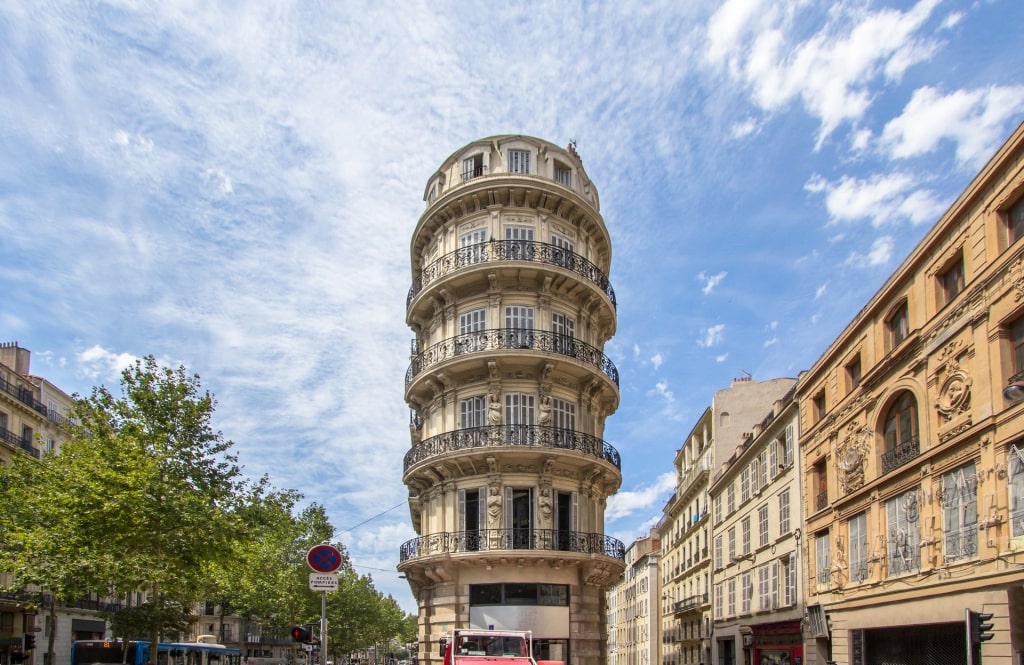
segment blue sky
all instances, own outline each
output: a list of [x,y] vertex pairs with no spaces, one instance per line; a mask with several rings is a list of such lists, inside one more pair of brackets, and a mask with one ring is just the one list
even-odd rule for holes
[[358,568],[414,612],[410,591],[394,572],[400,544],[413,536],[401,480],[402,455],[410,444],[403,383],[411,334],[403,319],[411,276],[409,244],[429,177],[449,153],[479,137],[515,132],[578,145],[614,243],[611,276],[619,304],[618,333],[605,349],[621,373],[621,406],[609,419],[604,437],[623,454],[623,487],[609,502],[606,532],[628,543],[654,521],[672,490],[672,455],[713,394],[736,377],[794,377],[812,364],[1024,117],[1024,53],[1013,41],[1024,23],[1022,2],[827,2],[758,0],[634,2],[207,2],[2,3],[0,18],[0,338],[33,350],[32,369],[70,392],[86,393],[98,382],[113,387],[124,364],[146,354],[197,373],[219,400],[215,423],[234,443],[246,469],[325,505],[341,534]]

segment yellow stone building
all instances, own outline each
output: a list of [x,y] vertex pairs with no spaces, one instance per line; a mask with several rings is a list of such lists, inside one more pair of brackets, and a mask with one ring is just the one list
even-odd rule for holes
[[534,137],[504,135],[472,142],[448,157],[428,180],[424,194],[426,208],[414,230],[411,246],[412,282],[407,301],[407,322],[414,334],[404,393],[411,410],[412,445],[402,467],[416,537],[401,547],[399,569],[406,576],[419,605],[421,662],[437,663],[439,639],[453,628],[490,626],[534,630],[536,658],[583,665],[606,663],[605,590],[624,571],[624,544],[603,534],[606,499],[621,486],[620,455],[603,437],[605,420],[619,405],[618,372],[602,349],[616,329],[616,299],[609,281],[612,244],[599,210],[599,196],[572,144],[566,150]]
[[1020,663],[1024,642],[1024,412],[1023,391],[1013,386],[1024,367],[1024,198],[1024,124],[1008,139],[926,236],[798,383],[805,494],[807,580],[806,663],[968,663],[967,609],[992,615],[993,637],[972,650],[987,663]]

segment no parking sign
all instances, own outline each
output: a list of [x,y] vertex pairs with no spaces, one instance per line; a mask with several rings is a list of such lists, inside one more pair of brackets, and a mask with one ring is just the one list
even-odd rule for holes
[[308,564],[312,570],[318,573],[332,573],[337,571],[342,565],[342,554],[338,549],[329,544],[319,544],[309,549],[307,553],[306,558]]

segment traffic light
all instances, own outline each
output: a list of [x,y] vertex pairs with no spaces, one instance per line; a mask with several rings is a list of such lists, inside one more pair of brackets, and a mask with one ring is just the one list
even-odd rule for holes
[[299,626],[292,627],[291,633],[293,641],[299,643],[307,643],[311,642],[311,631],[305,627]]
[[991,621],[993,617],[993,613],[983,613],[967,610],[967,619],[969,640],[972,645],[979,645],[983,642],[993,639],[994,633],[992,632],[994,625]]
[[35,637],[34,633],[23,633],[23,653],[35,649]]

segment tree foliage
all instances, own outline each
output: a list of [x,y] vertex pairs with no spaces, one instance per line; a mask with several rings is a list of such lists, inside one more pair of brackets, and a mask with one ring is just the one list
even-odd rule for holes
[[[148,601],[109,615],[115,636],[158,641],[161,635],[177,638],[194,618],[189,610],[195,602],[211,600],[248,620],[259,622],[267,633],[285,634],[290,626],[319,622],[321,594],[309,590],[306,553],[314,545],[332,540],[335,532],[324,508],[316,503],[298,508],[303,496],[295,490],[272,490],[266,477],[253,482],[246,479],[228,441],[210,425],[216,402],[209,392],[202,391],[198,376],[160,366],[151,355],[122,372],[120,397],[100,385],[86,399],[76,395],[64,445],[40,461],[18,454],[7,467],[0,465],[0,570],[10,574],[16,592],[34,584],[58,602],[71,603],[92,593],[120,597],[146,590]],[[393,599],[375,590],[371,577],[357,575],[343,546],[336,544],[344,555],[338,591],[327,595],[331,653],[339,654],[389,640],[410,641],[415,637],[415,618],[404,614]],[[50,660],[54,658],[51,631]]]

